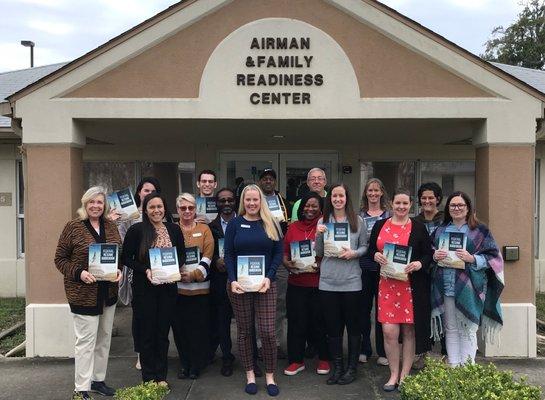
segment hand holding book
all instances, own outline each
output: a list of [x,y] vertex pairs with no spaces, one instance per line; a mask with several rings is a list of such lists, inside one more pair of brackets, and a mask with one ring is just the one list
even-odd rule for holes
[[465,262],[468,263],[475,263],[475,257],[468,252],[467,250],[463,249],[459,249],[455,251],[455,252],[458,258],[459,258]]

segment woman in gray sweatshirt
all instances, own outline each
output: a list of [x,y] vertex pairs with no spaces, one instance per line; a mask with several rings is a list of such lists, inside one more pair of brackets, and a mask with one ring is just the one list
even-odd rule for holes
[[[359,258],[366,252],[368,240],[367,229],[361,217],[357,216],[352,205],[348,189],[344,184],[335,184],[329,192],[325,201],[323,217],[318,223],[315,248],[317,257],[321,257],[319,289],[333,367],[331,375],[326,384],[348,384],[354,381],[356,375],[361,333],[361,312],[360,308],[362,292],[361,269],[359,265]],[[348,367],[344,369],[342,344],[345,325],[348,333]]]

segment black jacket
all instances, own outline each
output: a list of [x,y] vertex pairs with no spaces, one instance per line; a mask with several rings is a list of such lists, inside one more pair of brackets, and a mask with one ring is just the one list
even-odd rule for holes
[[227,276],[227,271],[219,271],[216,265],[216,263],[219,257],[219,252],[218,239],[224,238],[224,234],[221,223],[221,217],[219,212],[217,217],[212,221],[208,225],[211,231],[214,238],[214,252],[210,268],[211,275],[224,274]]
[[[430,265],[432,260],[432,250],[431,241],[425,225],[411,218],[412,224],[411,233],[409,237],[408,245],[412,247],[411,261],[419,261],[423,264],[421,269],[410,274],[410,280],[412,292],[415,330],[416,340],[416,354],[421,354],[431,350],[431,329],[430,325],[431,317],[431,305],[430,301],[431,291]],[[368,253],[372,260],[377,250],[377,239],[379,234],[387,219],[383,219],[376,222],[371,232]]]
[[[147,252],[145,260],[139,260],[139,254],[140,244],[142,239],[143,229],[143,222],[132,225],[127,232],[123,244],[122,263],[134,271],[133,278],[133,285],[151,285],[146,276],[146,270],[150,268],[149,257],[149,252]],[[168,232],[172,246],[176,248],[179,266],[182,266],[185,262],[185,247],[183,235],[180,227],[176,224],[165,222],[164,224]]]

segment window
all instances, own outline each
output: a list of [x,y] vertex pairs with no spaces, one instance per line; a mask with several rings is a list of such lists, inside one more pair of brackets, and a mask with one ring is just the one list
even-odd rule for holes
[[97,185],[103,186],[108,193],[117,190],[129,187],[134,191],[138,183],[143,177],[152,176],[158,179],[161,184],[162,191],[167,200],[167,204],[171,212],[175,212],[175,199],[179,193],[184,192],[194,193],[195,189],[195,162],[139,162],[135,161],[131,162],[121,162],[111,161],[107,162],[97,161],[84,162],[84,189]]
[[17,214],[17,244],[18,248],[17,252],[19,258],[23,258],[25,252],[24,217],[24,182],[23,165],[22,160],[17,160],[16,174],[17,186],[17,202],[16,206]]
[[467,161],[422,161],[420,164],[420,183],[430,182],[434,182],[438,184],[442,187],[443,193],[445,199],[455,191],[462,191],[468,194],[470,198],[474,201],[475,197],[475,163],[472,159]]

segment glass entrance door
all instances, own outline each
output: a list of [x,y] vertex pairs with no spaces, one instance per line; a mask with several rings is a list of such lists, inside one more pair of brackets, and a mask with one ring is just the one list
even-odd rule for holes
[[219,176],[221,186],[226,186],[237,188],[242,180],[246,183],[258,182],[261,171],[267,168],[273,168],[277,174],[277,188],[290,203],[295,202],[308,188],[306,184],[307,173],[311,168],[318,167],[325,171],[329,183],[338,181],[338,166],[339,161],[337,152],[306,153],[300,152],[249,152],[220,152],[220,171]]

